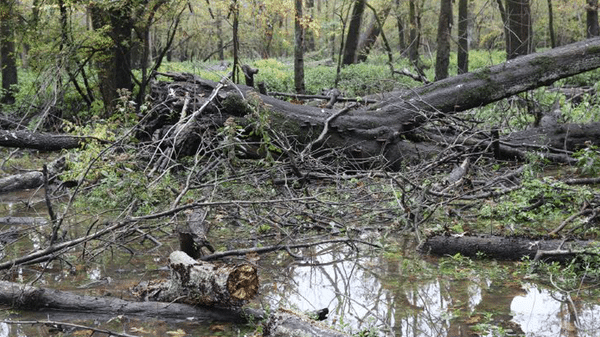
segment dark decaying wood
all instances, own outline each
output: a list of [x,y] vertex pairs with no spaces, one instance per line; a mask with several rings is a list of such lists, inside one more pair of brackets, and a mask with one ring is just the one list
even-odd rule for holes
[[202,209],[195,209],[190,211],[187,215],[186,223],[178,227],[177,232],[178,230],[180,245],[180,250],[184,252],[195,260],[205,255],[202,249],[205,248],[212,254],[216,251],[208,240],[207,235],[210,228],[210,223],[205,221],[208,210],[204,208]]
[[[33,171],[1,178],[0,179],[0,193],[10,192],[27,189],[37,188],[44,185],[44,174],[40,171]],[[51,182],[54,179],[56,175],[64,169],[66,161],[64,155],[51,162],[48,166],[48,177]]]
[[146,291],[147,299],[154,301],[177,302],[195,305],[229,307],[240,307],[256,296],[259,286],[259,281],[256,267],[246,263],[237,265],[227,264],[215,264],[202,261],[196,261],[182,251],[174,251],[169,258],[169,263],[171,275],[169,280],[153,285],[151,290]]
[[590,244],[588,241],[577,240],[573,241],[566,241],[562,239],[533,239],[522,237],[510,237],[486,235],[472,236],[456,236],[436,235],[427,238],[419,248],[421,252],[434,255],[445,256],[451,256],[458,254],[470,257],[476,257],[479,253],[486,257],[504,260],[519,260],[526,258],[533,260],[539,255],[544,255],[543,260],[554,260],[563,261],[572,259],[576,255],[585,252],[585,248]]

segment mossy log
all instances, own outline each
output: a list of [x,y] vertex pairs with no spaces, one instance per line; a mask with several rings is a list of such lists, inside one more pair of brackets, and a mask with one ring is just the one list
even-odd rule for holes
[[578,254],[585,254],[585,248],[589,246],[590,242],[581,240],[567,241],[560,239],[533,239],[525,237],[511,237],[487,235],[468,236],[442,235],[435,235],[427,238],[420,246],[419,250],[424,253],[442,256],[452,256],[459,254],[469,257],[483,256],[487,258],[491,258],[503,260],[521,260],[525,258],[532,260],[539,259],[557,261],[563,261],[570,260]]
[[152,301],[160,301],[167,302],[171,301],[195,305],[226,307],[240,307],[256,296],[259,286],[259,281],[256,267],[246,263],[237,265],[229,264],[216,264],[195,260],[182,251],[174,251],[169,258],[169,264],[171,271],[170,279],[152,286],[153,290],[144,291],[145,294],[153,293],[145,298]]

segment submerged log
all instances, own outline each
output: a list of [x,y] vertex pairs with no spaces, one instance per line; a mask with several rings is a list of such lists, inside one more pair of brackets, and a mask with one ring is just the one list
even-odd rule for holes
[[235,309],[212,308],[198,307],[180,303],[160,302],[135,302],[113,297],[106,297],[79,295],[70,292],[32,286],[4,281],[0,281],[0,304],[9,305],[17,309],[42,310],[56,310],[83,313],[103,313],[129,315],[136,315],[149,317],[185,319],[192,317],[199,321],[219,321],[245,323],[248,317],[252,316],[260,320],[263,316],[263,311],[248,309],[241,310]]
[[528,257],[531,260],[538,259],[542,256],[544,260],[553,260],[562,261],[569,260],[578,254],[584,253],[584,249],[589,245],[588,241],[579,240],[571,241],[567,241],[560,239],[534,239],[523,237],[509,237],[488,235],[470,236],[454,236],[436,235],[427,238],[418,249],[424,253],[442,256],[452,256],[456,254],[460,254],[464,256],[475,257],[482,254],[486,257],[504,260],[521,260]]
[[227,307],[238,307],[244,305],[258,294],[259,282],[256,267],[249,264],[231,265],[219,265],[202,261],[196,261],[182,251],[174,251],[169,257],[171,273],[170,279],[161,283],[152,286],[152,290],[146,291],[145,294],[153,294],[145,298],[154,301],[171,301],[195,305]]
[[[0,304],[10,306],[15,309],[65,313],[70,312],[77,313],[78,317],[84,314],[137,316],[144,317],[153,317],[165,320],[172,319],[184,321],[192,318],[197,322],[226,322],[246,324],[263,320],[269,324],[264,330],[271,331],[262,336],[310,336],[316,337],[329,336],[341,337],[346,335],[327,328],[324,324],[312,320],[301,314],[287,315],[279,314],[289,312],[284,310],[279,310],[271,314],[273,318],[266,320],[267,316],[262,310],[250,309],[207,307],[179,303],[165,302],[136,302],[113,297],[90,296],[75,294],[71,292],[57,290],[4,281],[0,281]],[[286,331],[284,335],[277,331]]]
[[298,336],[333,337],[344,337],[349,335],[330,328],[323,324],[318,323],[306,315],[283,309],[279,309],[269,316],[269,318],[263,325],[263,336],[278,337]]

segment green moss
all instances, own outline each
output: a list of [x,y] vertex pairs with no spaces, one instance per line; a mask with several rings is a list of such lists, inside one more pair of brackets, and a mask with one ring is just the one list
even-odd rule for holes
[[556,63],[554,59],[548,56],[540,56],[533,58],[529,63],[534,66],[541,68],[542,71],[550,71],[556,67]]
[[594,45],[586,48],[586,52],[590,54],[595,54],[600,53],[600,46]]

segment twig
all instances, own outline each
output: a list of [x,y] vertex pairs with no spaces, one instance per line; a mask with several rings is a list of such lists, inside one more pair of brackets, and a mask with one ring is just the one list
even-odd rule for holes
[[284,250],[289,251],[289,249],[301,248],[305,248],[309,247],[323,244],[342,243],[360,243],[372,246],[378,248],[382,248],[379,245],[360,240],[350,239],[337,239],[306,243],[291,245],[278,245],[263,247],[259,247],[235,250],[226,251],[213,254],[201,257],[200,259],[206,261],[214,260],[229,256],[236,256],[245,255],[251,253],[264,253],[276,251],[280,250]]
[[324,124],[324,127],[321,133],[317,139],[308,144],[305,148],[300,154],[300,157],[302,161],[304,157],[312,148],[313,145],[323,140],[328,132],[329,130],[329,125],[332,120],[336,118],[342,114],[347,112],[351,109],[357,106],[357,104],[353,104],[333,114],[327,118]]
[[49,196],[48,172],[47,165],[44,163],[43,167],[44,191],[45,201],[51,221],[53,226],[53,230],[52,235],[50,241],[51,246],[57,238],[59,227]]
[[109,330],[101,329],[88,326],[71,323],[66,322],[54,321],[42,321],[36,320],[22,321],[2,320],[1,323],[8,324],[22,324],[20,325],[29,324],[37,324],[55,327],[67,326],[79,329],[90,330],[94,333],[98,332],[106,334],[110,336],[125,337],[137,337],[136,335],[132,335],[125,333],[120,333]]

